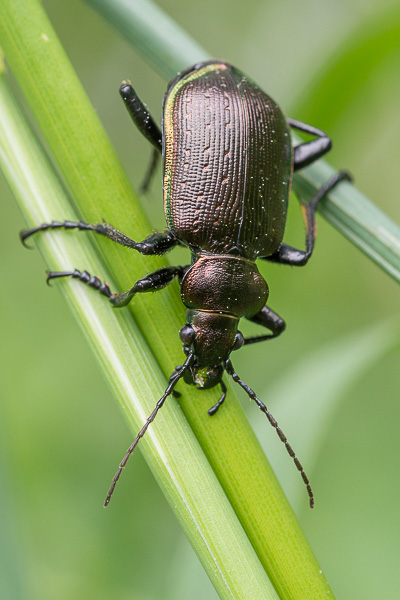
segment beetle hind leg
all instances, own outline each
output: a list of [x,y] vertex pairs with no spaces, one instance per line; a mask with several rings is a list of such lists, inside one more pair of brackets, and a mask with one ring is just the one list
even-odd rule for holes
[[291,128],[316,136],[316,138],[308,142],[304,142],[294,147],[294,155],[293,159],[294,163],[294,171],[300,170],[311,164],[329,152],[332,146],[332,141],[323,131],[311,126],[292,119],[286,119]]
[[271,255],[266,257],[262,257],[263,260],[267,260],[273,262],[295,266],[302,266],[306,264],[311,256],[314,249],[316,230],[315,215],[318,203],[337,185],[343,180],[352,181],[351,175],[346,171],[340,171],[333,176],[328,182],[321,187],[313,198],[308,203],[300,199],[300,203],[306,227],[306,250],[301,250],[288,245],[283,242],[276,252]]

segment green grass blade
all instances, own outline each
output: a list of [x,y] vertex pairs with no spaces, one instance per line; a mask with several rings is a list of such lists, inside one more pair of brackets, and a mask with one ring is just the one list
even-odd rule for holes
[[171,80],[183,67],[212,57],[181,28],[161,9],[154,3],[148,0],[136,0],[132,2],[128,0],[119,0],[112,2],[105,0],[87,0],[87,3],[100,12],[135,48],[160,74]]
[[[277,596],[200,447],[177,405],[172,402],[165,406],[141,444],[141,449],[212,581],[221,598],[248,598],[274,600]],[[104,300],[87,288],[65,279],[60,284],[69,303],[87,336],[111,383],[134,433],[141,426],[165,388],[165,379],[141,335],[127,311],[112,311]],[[39,146],[33,138],[8,89],[2,76],[0,82],[0,163],[29,224],[48,221],[52,211],[72,211],[71,207]],[[37,243],[48,265],[55,270],[61,270],[67,264],[86,264],[92,272],[106,272],[103,263],[97,258],[89,239],[83,236],[76,239],[64,236],[43,236]]]
[[[14,73],[37,120],[44,136],[85,218],[96,223],[101,217],[140,240],[149,232],[149,227],[133,197],[129,184],[51,28],[37,1],[18,2],[4,1],[1,25],[1,40]],[[239,406],[230,390],[229,400],[223,412],[212,419],[207,418],[206,409],[218,399],[217,391],[202,392],[200,401],[198,392],[185,386],[182,408],[262,563],[281,597],[288,600],[332,598],[332,594],[320,569]],[[184,321],[184,312],[175,287],[156,295],[138,299],[131,307],[131,313],[166,376],[182,358],[176,333]],[[139,276],[164,264],[164,260],[137,255],[134,260],[127,261],[123,249],[114,247],[105,240],[98,240],[119,289],[128,289]],[[64,207],[58,215],[53,204],[42,218],[74,218],[71,209],[66,215]],[[57,236],[45,234],[43,240],[61,239],[61,233]],[[165,417],[172,428],[171,414],[166,410]],[[271,433],[265,423],[266,435]],[[87,299],[94,293],[88,290]],[[30,20],[25,19],[28,10]],[[143,378],[144,385],[149,372]]]
[[[206,50],[201,50],[196,42],[192,39],[160,9],[150,0],[143,0],[133,3],[127,3],[123,0],[85,0],[107,18],[157,70],[167,78],[173,77],[177,71],[182,70],[198,60],[210,58]],[[322,202],[319,210],[327,220],[397,281],[400,281],[400,227],[375,206],[351,184],[343,183]],[[317,164],[294,176],[294,190],[308,198],[332,175],[333,170],[320,160]],[[169,66],[165,60],[166,55],[173,57]],[[334,93],[328,86],[328,94]],[[315,94],[319,102],[321,94]],[[166,36],[165,22],[168,23]]]

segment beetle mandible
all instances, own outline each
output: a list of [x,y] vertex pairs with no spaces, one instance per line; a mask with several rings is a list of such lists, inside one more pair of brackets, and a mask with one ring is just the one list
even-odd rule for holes
[[[54,221],[20,233],[23,242],[35,232],[61,228],[92,231],[145,255],[161,255],[178,245],[186,247],[191,251],[191,265],[164,267],[140,279],[125,293],[112,293],[107,285],[85,271],[48,272],[47,280],[69,276],[89,285],[107,297],[115,308],[127,305],[136,294],[160,290],[178,278],[187,321],[179,332],[186,360],[174,370],[164,393],[122,460],[105,501],[107,506],[122,471],[134,449],[181,378],[188,384],[207,389],[219,385],[222,393],[218,402],[207,411],[213,416],[226,399],[226,387],[222,378],[225,371],[239,384],[267,417],[298,469],[306,486],[311,508],[315,501],[309,481],[301,464],[276,421],[251,388],[244,383],[234,370],[230,357],[233,350],[278,336],[286,329],[284,320],[267,306],[268,288],[256,265],[256,258],[294,266],[306,265],[313,251],[315,235],[315,213],[319,201],[342,180],[351,178],[346,171],[341,171],[325,184],[309,202],[300,201],[306,227],[306,250],[301,250],[283,243],[287,210],[293,172],[308,166],[331,150],[331,140],[322,130],[285,117],[278,105],[244,74],[226,62],[214,60],[200,63],[180,73],[169,85],[164,98],[161,131],[129,82],[122,83],[120,93],[135,124],[154,147],[153,161],[144,183],[148,185],[160,152],[163,157],[163,187],[165,214],[168,228],[165,232],[152,234],[138,243],[106,223],[93,225],[85,222]],[[269,330],[268,334],[245,338],[238,329],[239,320],[243,317]],[[291,128],[310,134],[314,139],[293,146],[290,133]]]

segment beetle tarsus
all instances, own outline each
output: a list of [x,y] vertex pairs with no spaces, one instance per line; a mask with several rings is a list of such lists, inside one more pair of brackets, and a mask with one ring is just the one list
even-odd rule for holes
[[104,283],[96,276],[92,276],[86,271],[80,271],[76,269],[74,271],[54,272],[46,271],[47,276],[46,283],[50,285],[49,281],[56,278],[71,277],[78,280],[99,292],[110,300],[112,299],[113,295],[108,285],[105,281]]
[[41,232],[49,230],[64,229],[69,229],[90,230],[95,231],[96,226],[91,225],[87,223],[81,221],[73,222],[67,220],[65,221],[53,221],[50,223],[44,223],[37,227],[26,230],[21,231],[19,235],[21,241],[26,248],[32,248],[25,243],[25,240],[37,232]]

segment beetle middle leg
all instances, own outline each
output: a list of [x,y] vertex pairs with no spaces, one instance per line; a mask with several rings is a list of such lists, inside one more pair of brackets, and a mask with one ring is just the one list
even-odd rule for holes
[[176,276],[180,281],[189,267],[189,265],[184,266],[174,266],[164,267],[149,274],[138,280],[132,288],[126,292],[115,294],[112,293],[107,283],[102,283],[97,276],[92,276],[86,271],[82,272],[78,270],[61,272],[47,272],[47,283],[52,279],[64,277],[71,277],[77,279],[95,289],[107,297],[115,308],[119,308],[127,305],[137,293],[145,293],[151,291],[158,291],[171,283]]
[[305,202],[300,199],[300,202],[306,226],[306,250],[301,250],[283,243],[279,246],[278,250],[271,255],[264,257],[259,257],[265,260],[295,266],[302,266],[306,264],[311,256],[314,248],[316,228],[315,225],[315,215],[318,203],[325,196],[339,183],[344,180],[351,181],[352,179],[348,172],[344,171],[340,171],[333,176],[328,182],[319,189],[317,193],[309,202]]
[[109,299],[115,308],[126,306],[137,293],[153,292],[162,289],[170,284],[177,276],[180,281],[189,267],[189,265],[184,266],[170,266],[161,268],[149,274],[138,280],[132,288],[126,292],[115,295]]

